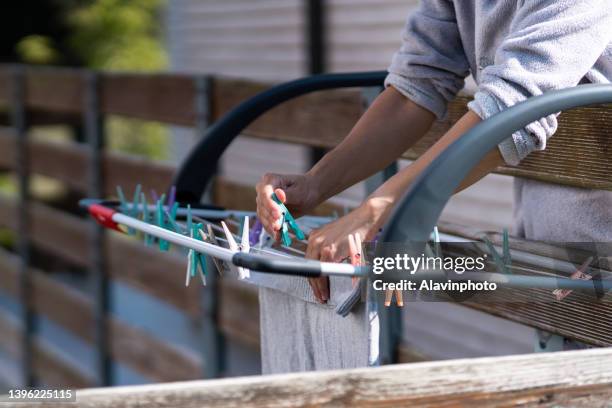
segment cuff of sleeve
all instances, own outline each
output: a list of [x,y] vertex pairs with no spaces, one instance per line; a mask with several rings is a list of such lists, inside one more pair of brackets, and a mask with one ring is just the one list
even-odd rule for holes
[[[527,128],[519,130],[503,141],[498,146],[500,153],[507,164],[515,166],[530,153],[537,149],[540,137],[543,137],[546,141],[545,130],[537,123],[530,124]],[[483,92],[476,92],[474,100],[468,103],[468,108],[478,115],[483,121],[507,108],[498,104],[496,99]]]
[[389,73],[385,80],[385,87],[391,86],[404,96],[425,109],[433,113],[438,120],[444,120],[447,114],[447,104],[446,100],[435,97],[435,90],[431,84],[424,80],[413,78],[409,78],[393,73]]

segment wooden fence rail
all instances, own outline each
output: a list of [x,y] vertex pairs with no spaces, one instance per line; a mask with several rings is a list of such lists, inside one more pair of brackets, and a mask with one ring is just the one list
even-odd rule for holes
[[[160,408],[180,406],[185,408],[242,406],[277,407],[496,407],[504,406],[539,407],[607,407],[612,397],[612,350],[585,350],[568,352],[421,363],[364,369],[279,375],[165,384],[152,386],[135,386],[77,391],[77,404],[84,408],[128,408],[145,406],[153,408]],[[54,405],[54,407],[69,408],[70,404]]]
[[[609,108],[597,106],[574,110],[560,115],[560,128],[546,151],[533,154],[518,167],[502,166],[497,172],[564,184],[611,190],[612,117]],[[316,92],[284,104],[265,115],[248,128],[246,134],[253,137],[328,148],[335,146],[350,129],[363,111],[360,90]],[[99,104],[102,115],[119,115],[185,126],[196,125],[196,76],[168,75],[99,74]],[[107,233],[103,254],[110,279],[129,285],[173,306],[193,318],[201,317],[200,294],[196,287],[185,289],[176,273],[185,269],[184,259],[170,254],[160,254],[131,239]],[[34,312],[51,320],[90,345],[95,339],[95,302],[79,291],[50,277],[45,271],[30,267],[26,268],[31,290],[26,299],[20,298],[20,283],[23,273],[18,256],[0,249],[0,290],[22,302],[29,302]],[[15,69],[21,69],[25,77],[24,107],[29,124],[66,122],[80,124],[85,113],[86,71],[64,69],[37,69],[0,66],[0,106],[11,107]],[[60,210],[33,199],[27,205],[28,231],[19,231],[19,201],[14,197],[0,194],[0,227],[26,234],[32,246],[78,267],[87,269],[91,263],[90,222],[79,215]],[[170,381],[200,378],[207,362],[192,352],[167,343],[113,316],[106,316],[110,357],[157,381]],[[552,305],[547,302],[530,307],[515,307],[508,303],[471,306],[499,316],[597,345],[612,345],[610,302],[606,300],[588,307],[570,302]],[[91,150],[86,144],[53,142],[40,138],[30,139],[24,144],[29,161],[29,173],[49,177],[84,195],[88,193]],[[221,333],[249,347],[258,348],[259,336],[257,297],[253,289],[236,282],[220,280],[218,328]],[[109,197],[119,184],[129,192],[138,184],[161,191],[169,187],[175,168],[169,164],[104,150],[102,158],[103,194]],[[79,387],[95,385],[96,375],[74,367],[34,333],[33,369],[36,376],[48,384]],[[209,95],[210,119],[217,119],[238,103],[264,89],[265,85],[214,77]],[[215,183],[214,200],[217,205],[251,210],[254,205],[253,187],[240,186],[218,178]],[[0,127],[0,170],[17,171],[19,136],[14,127]],[[414,159],[436,140],[466,110],[464,98],[451,102],[449,119],[437,124],[420,143],[404,155]],[[0,348],[16,356],[20,354],[21,323],[0,312]],[[407,347],[401,347],[400,356],[406,360],[415,358]]]

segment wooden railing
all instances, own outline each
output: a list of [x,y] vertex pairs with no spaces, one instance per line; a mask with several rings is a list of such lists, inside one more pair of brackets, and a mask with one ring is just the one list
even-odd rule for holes
[[[2,249],[0,253],[0,290],[30,307],[32,314],[46,317],[84,341],[98,346],[100,341],[98,321],[107,322],[106,346],[108,357],[129,367],[155,381],[175,381],[201,378],[204,372],[218,376],[199,355],[165,342],[100,310],[97,299],[90,298],[21,260],[19,254]],[[184,260],[171,254],[161,254],[134,241],[112,234],[105,234],[102,256],[109,278],[141,290],[195,318],[212,320],[214,330],[249,347],[258,347],[259,335],[257,298],[253,289],[232,281],[222,280],[215,302],[221,305],[216,313],[202,308],[199,290],[195,285],[187,289],[172,271],[184,271]],[[192,127],[199,121],[213,122],[238,103],[264,89],[265,85],[233,80],[207,78],[208,88],[200,91],[196,84],[200,77],[180,75],[97,74],[96,99],[100,115],[119,115]],[[561,127],[546,152],[533,154],[519,167],[501,167],[500,173],[571,185],[612,190],[610,163],[612,116],[608,107],[588,107],[565,113],[560,118]],[[315,92],[284,104],[255,122],[246,132],[248,136],[327,148],[335,146],[350,129],[363,111],[360,90]],[[81,124],[86,119],[90,72],[59,69],[36,69],[2,66],[0,70],[0,104],[9,110],[16,103],[13,87],[22,80],[23,92],[21,103],[28,126],[51,123]],[[97,249],[91,246],[91,221],[34,199],[0,195],[0,225],[26,237],[29,244],[82,269],[90,268]],[[15,126],[0,127],[0,169],[19,171],[17,158],[24,154],[28,159],[28,173],[52,178],[84,196],[90,192],[91,157],[96,151],[88,144],[51,142],[40,138],[29,138]],[[474,306],[499,316],[598,345],[612,345],[609,329],[612,310],[608,302],[581,309],[570,303],[548,306],[538,305],[514,309],[506,303]],[[99,373],[83,372],[67,361],[24,323],[0,311],[0,348],[16,356],[23,355],[23,338],[31,339],[31,369],[38,380],[49,385],[85,387],[101,383]],[[119,184],[130,193],[136,184],[162,191],[168,187],[175,169],[171,165],[103,150],[101,161],[102,196],[111,196]],[[214,203],[231,208],[254,209],[254,189],[217,179],[214,192]],[[430,145],[465,111],[465,98],[451,103],[449,119],[436,126],[406,157],[413,158]],[[201,113],[196,108],[197,92],[204,92],[209,110]],[[20,209],[26,204],[27,231],[20,231]],[[416,358],[407,347],[402,347],[399,358],[407,361]],[[596,313],[600,320],[594,321],[589,312]]]
[[[232,407],[236,406],[281,407],[508,407],[605,407],[612,398],[612,350],[586,350],[579,351],[421,363],[350,370],[288,374],[284,375],[187,382],[147,386],[133,386],[77,391],[77,402],[80,406],[94,408],[126,408],[146,406],[152,408],[179,407]],[[71,404],[60,404],[53,407],[70,408]]]

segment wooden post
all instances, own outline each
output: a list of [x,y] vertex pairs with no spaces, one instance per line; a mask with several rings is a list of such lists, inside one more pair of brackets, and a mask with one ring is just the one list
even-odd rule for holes
[[[95,342],[97,350],[96,363],[97,380],[99,385],[108,386],[113,384],[112,371],[112,362],[110,357],[109,344],[108,315],[110,307],[110,294],[109,281],[104,254],[105,232],[103,228],[91,218],[89,224],[90,265],[89,270],[92,290],[95,301]],[[88,195],[94,198],[102,198],[104,194],[103,165],[104,130],[102,117],[100,111],[98,75],[92,72],[86,72],[84,76],[85,84],[83,117],[86,140],[89,146],[90,153],[88,171],[88,180],[89,184]]]
[[[201,332],[203,368],[204,378],[216,378],[222,376],[225,369],[226,354],[223,336],[220,329],[219,318],[220,290],[215,265],[207,257],[207,285],[202,288],[200,296]],[[207,76],[200,76],[195,78],[196,93],[195,98],[196,130],[198,137],[203,137],[211,121],[211,101],[212,79]],[[210,201],[209,194],[205,194],[204,201]]]
[[32,365],[33,361],[34,337],[37,330],[36,317],[30,301],[31,292],[30,259],[30,244],[29,239],[30,223],[29,217],[30,189],[28,142],[26,110],[25,105],[26,88],[25,83],[25,69],[21,66],[15,66],[13,74],[12,101],[12,124],[15,131],[17,144],[16,165],[16,170],[18,178],[18,195],[19,199],[17,219],[17,248],[20,258],[20,266],[19,297],[21,305],[21,318],[23,326],[22,337],[22,353],[21,357],[22,381],[24,386],[35,386],[35,380]]

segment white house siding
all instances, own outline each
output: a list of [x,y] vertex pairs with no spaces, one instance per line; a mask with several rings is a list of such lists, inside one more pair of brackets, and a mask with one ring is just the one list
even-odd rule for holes
[[[168,6],[168,41],[173,71],[211,73],[229,76],[277,82],[303,76],[306,68],[305,54],[303,4],[302,0],[170,0]],[[533,330],[456,305],[437,303],[415,303],[405,307],[405,337],[408,342],[434,358],[468,357],[528,352],[532,349]],[[334,72],[385,69],[400,40],[401,30],[407,15],[417,4],[417,0],[327,0],[328,69]],[[296,173],[308,167],[307,149],[297,146],[239,138],[230,148],[221,161],[221,172],[228,178],[252,184],[266,171]],[[500,230],[511,225],[512,199],[510,178],[492,175],[453,198],[443,214],[443,219],[483,228]],[[178,161],[189,148],[193,140],[192,130],[176,131],[175,156]],[[361,185],[344,193],[339,200],[344,204],[355,205],[364,197],[365,188]]]

